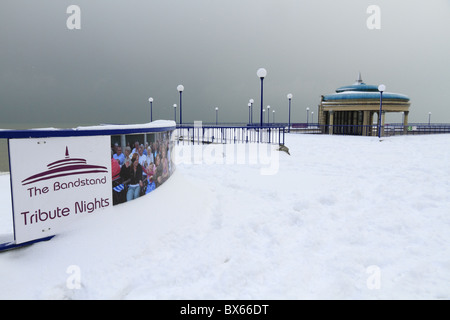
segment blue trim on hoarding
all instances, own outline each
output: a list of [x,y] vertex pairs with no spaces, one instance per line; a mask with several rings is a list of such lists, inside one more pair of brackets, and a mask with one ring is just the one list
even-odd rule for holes
[[106,129],[75,129],[57,129],[53,130],[45,129],[13,130],[0,130],[0,139],[3,138],[9,139],[14,138],[37,138],[60,137],[83,136],[95,136],[110,135],[133,134],[160,132],[175,130],[177,126],[169,126],[171,127],[139,128],[128,128]]
[[[14,243],[16,240],[15,221],[14,208],[14,204],[13,191],[12,193],[13,187],[13,182],[11,170],[11,158],[10,153],[11,155],[10,148],[10,139],[7,139],[8,155],[9,168],[10,178],[10,184],[11,202],[12,215],[13,223],[13,227]],[[1,248],[1,244],[0,246]]]
[[32,245],[32,244],[44,241],[47,241],[53,238],[54,236],[55,235],[44,238],[36,239],[28,242],[17,244],[15,242],[11,242],[0,244],[0,252],[10,250],[19,248],[25,246]]

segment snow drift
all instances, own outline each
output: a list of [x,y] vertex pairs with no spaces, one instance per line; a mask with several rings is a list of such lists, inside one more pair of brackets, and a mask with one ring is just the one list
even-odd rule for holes
[[[273,174],[261,174],[263,163],[250,161],[250,155],[239,162],[237,153],[222,153],[223,163],[199,161],[179,163],[171,179],[149,196],[116,206],[78,222],[50,241],[0,254],[0,299],[450,299],[450,135],[407,136],[386,138],[365,137],[292,135],[285,137],[290,154],[270,148],[279,161],[277,169]],[[11,233],[9,175],[0,175],[0,238]],[[191,146],[177,146],[178,154]]]

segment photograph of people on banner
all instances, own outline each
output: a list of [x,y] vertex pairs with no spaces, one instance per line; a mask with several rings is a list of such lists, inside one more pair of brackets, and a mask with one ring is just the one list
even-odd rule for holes
[[125,202],[130,201],[150,193],[164,183],[170,176],[174,170],[174,165],[171,159],[171,153],[173,146],[170,137],[170,132],[159,132],[148,134],[134,134],[115,136],[111,136],[111,158],[112,178],[113,200],[114,205]]

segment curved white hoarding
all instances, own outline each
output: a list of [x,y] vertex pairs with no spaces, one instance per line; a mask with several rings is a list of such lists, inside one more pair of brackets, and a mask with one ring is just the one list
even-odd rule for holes
[[62,227],[81,216],[94,213],[112,205],[110,136],[93,136],[91,137],[63,137],[20,139],[10,139],[9,144],[11,164],[11,182],[13,198],[14,231],[16,244],[54,235],[60,231]]

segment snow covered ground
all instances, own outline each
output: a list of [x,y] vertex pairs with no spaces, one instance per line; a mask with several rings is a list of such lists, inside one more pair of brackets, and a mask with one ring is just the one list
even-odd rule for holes
[[[193,150],[190,146],[177,147],[178,160],[184,157],[171,179],[150,195],[87,217],[50,241],[11,251],[0,253],[0,299],[431,299],[450,299],[450,135],[433,135],[384,138],[340,136],[316,135],[287,135],[286,141],[290,154],[270,148],[271,170],[267,171],[268,163],[248,156],[241,158],[236,150],[220,152],[211,146],[201,147],[202,158],[190,164],[186,155]],[[8,174],[0,176],[0,239],[11,230]]]

